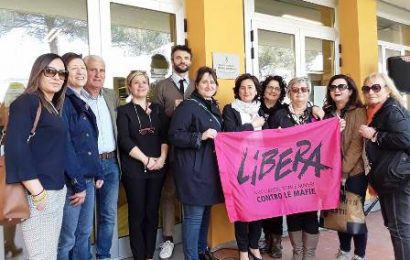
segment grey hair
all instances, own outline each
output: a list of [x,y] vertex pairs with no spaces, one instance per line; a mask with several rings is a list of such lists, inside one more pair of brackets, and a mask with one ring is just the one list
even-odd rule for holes
[[311,83],[308,77],[296,77],[292,79],[291,79],[288,84],[288,88],[287,92],[289,93],[291,88],[295,85],[297,84],[304,83],[309,89],[310,92],[311,90]]
[[87,66],[88,62],[92,61],[96,61],[102,63],[104,66],[105,68],[105,63],[104,59],[100,56],[96,55],[88,55],[83,58],[83,59],[84,62]]

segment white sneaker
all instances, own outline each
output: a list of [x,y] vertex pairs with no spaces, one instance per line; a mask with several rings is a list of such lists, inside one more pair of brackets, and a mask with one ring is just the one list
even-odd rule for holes
[[160,247],[160,249],[159,258],[165,260],[171,258],[171,257],[173,253],[174,247],[174,243],[168,240],[167,239]]
[[365,257],[361,257],[357,255],[353,255],[355,256],[351,259],[354,260],[366,260],[366,258]]
[[336,256],[335,260],[348,260],[352,259],[350,257],[350,253],[348,252],[344,252],[346,251],[339,250]]

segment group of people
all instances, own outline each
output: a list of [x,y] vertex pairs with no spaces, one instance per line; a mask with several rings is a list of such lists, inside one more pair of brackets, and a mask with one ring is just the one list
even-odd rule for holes
[[[103,87],[105,76],[105,64],[101,57],[93,56],[82,57],[74,53],[67,53],[61,57],[55,54],[44,54],[35,61],[25,93],[12,103],[5,149],[8,183],[22,182],[26,189],[31,212],[30,218],[22,223],[23,235],[30,259],[91,259],[89,238],[92,228],[94,201],[96,195],[98,216],[96,249],[97,259],[109,258],[115,217],[120,177],[117,155],[121,166],[121,179],[127,196],[130,245],[134,259],[153,259],[155,248],[160,204],[164,211],[163,231],[164,241],[161,246],[160,259],[171,258],[174,246],[173,235],[175,200],[177,195],[183,209],[182,235],[185,260],[211,259],[207,241],[211,206],[224,201],[213,140],[220,131],[259,131],[263,129],[285,128],[311,123],[325,118],[338,117],[340,121],[342,164],[342,182],[364,199],[368,185],[366,173],[378,164],[385,150],[410,148],[410,117],[394,84],[386,75],[379,73],[369,74],[360,90],[349,76],[341,74],[333,76],[327,85],[324,109],[313,105],[309,100],[312,85],[307,77],[294,77],[287,85],[281,76],[268,76],[261,84],[255,76],[245,73],[236,78],[233,90],[235,99],[221,111],[214,97],[219,87],[217,76],[213,69],[205,66],[198,69],[194,81],[189,78],[188,73],[192,60],[192,50],[186,46],[176,45],[171,51],[172,75],[150,87],[149,77],[144,71],[131,71],[125,80],[131,99],[129,103],[119,106],[118,99],[112,91]],[[276,259],[282,257],[283,216],[250,222],[235,222],[235,235],[239,251],[240,260],[261,259],[264,251]],[[384,221],[390,232],[396,259],[410,258],[410,237],[408,215],[410,211],[410,184],[388,194],[378,190]],[[293,214],[286,216],[294,260],[314,260],[319,239],[318,211]],[[338,231],[340,246],[335,259],[365,259],[367,234],[354,235]],[[42,109],[36,133],[31,133],[38,106]],[[259,247],[262,228],[265,234],[265,246]],[[359,96],[361,90],[367,105],[361,103]],[[354,255],[350,256],[352,238],[354,242]],[[290,102],[284,103],[286,95]]]

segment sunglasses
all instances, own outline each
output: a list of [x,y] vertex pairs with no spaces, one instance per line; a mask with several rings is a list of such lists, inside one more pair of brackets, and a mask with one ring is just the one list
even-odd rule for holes
[[309,88],[307,87],[295,88],[293,87],[289,89],[292,91],[290,92],[295,93],[305,93],[309,92]]
[[148,128],[144,128],[139,130],[139,134],[142,135],[154,134],[155,133],[155,129],[154,127],[150,127]]
[[375,93],[381,92],[380,91],[382,87],[380,84],[374,84],[370,86],[363,86],[362,88],[362,92],[365,93],[370,93],[370,89],[371,90]]
[[47,67],[43,69],[43,72],[44,76],[52,78],[53,76],[54,78],[57,73],[60,80],[65,80],[68,75],[68,72],[64,70],[56,70],[55,68],[49,67]]
[[337,85],[330,85],[329,87],[329,91],[331,92],[336,90],[337,88],[340,92],[341,91],[348,89],[350,87],[346,84],[341,84]]

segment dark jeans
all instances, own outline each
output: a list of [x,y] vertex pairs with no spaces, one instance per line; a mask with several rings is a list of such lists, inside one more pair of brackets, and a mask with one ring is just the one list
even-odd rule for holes
[[390,233],[393,246],[394,250],[395,260],[406,260],[410,259],[410,183],[408,183],[406,188],[401,189],[396,191],[392,193],[383,194],[379,194],[379,197],[385,226],[387,227]]
[[[367,233],[355,235],[350,234],[346,233],[338,232],[339,239],[340,243],[340,248],[342,251],[349,252],[351,249],[351,241],[353,237],[354,245],[355,249],[354,250],[354,254],[364,258],[367,242]],[[362,202],[364,203],[368,182],[367,178],[364,174],[360,174],[347,178],[346,183],[346,189],[359,195],[363,198]]]
[[209,219],[211,206],[198,206],[186,204],[183,204],[183,209],[184,217],[182,225],[182,229],[183,249],[185,260],[199,260],[199,254],[207,252],[207,239],[209,223]]
[[270,234],[282,236],[283,234],[283,218],[281,215],[280,217],[276,217],[268,219],[264,219],[262,224],[265,235],[266,238],[266,235]]
[[311,211],[313,212],[296,213],[298,214],[287,215],[288,231],[290,232],[299,231],[303,231],[310,234],[318,234],[319,232],[319,228],[318,215],[317,211]]
[[241,252],[247,252],[249,248],[255,249],[259,248],[258,246],[258,242],[260,238],[261,234],[262,226],[262,220],[258,220],[260,221],[246,222],[240,222],[238,221],[234,223],[235,231],[235,235],[238,247]]
[[154,254],[159,215],[159,206],[162,188],[164,181],[164,176],[146,179],[138,178],[130,178],[124,175],[122,181],[126,192],[128,205],[128,217],[130,240],[131,249],[133,254],[133,258],[137,260],[152,259]]

